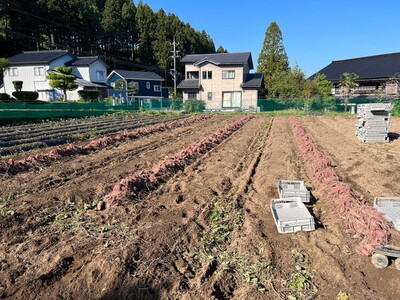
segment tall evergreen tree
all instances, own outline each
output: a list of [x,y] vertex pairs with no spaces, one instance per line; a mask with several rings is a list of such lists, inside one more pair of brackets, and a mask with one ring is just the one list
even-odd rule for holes
[[258,63],[257,72],[264,74],[266,80],[270,76],[277,72],[286,71],[289,69],[289,64],[288,59],[283,43],[282,33],[277,23],[273,21],[269,26],[265,34],[265,37],[262,49],[258,59]]
[[144,4],[140,1],[137,7],[136,18],[135,17],[138,30],[138,46],[139,58],[141,63],[150,65],[155,63],[152,45],[154,40],[156,25],[154,13],[148,4]]
[[169,67],[169,59],[171,48],[171,43],[170,45],[171,39],[168,30],[168,22],[167,17],[163,9],[160,9],[156,15],[157,25],[156,27],[155,40],[153,43],[153,47],[154,55],[156,59],[158,64],[161,68],[166,69]]
[[219,53],[227,53],[229,52],[220,45],[217,50],[216,52]]
[[137,30],[135,18],[136,14],[136,8],[132,1],[126,1],[122,7],[122,28],[124,40],[123,39],[122,44],[126,54],[125,57],[134,59],[135,55],[135,49],[137,42]]

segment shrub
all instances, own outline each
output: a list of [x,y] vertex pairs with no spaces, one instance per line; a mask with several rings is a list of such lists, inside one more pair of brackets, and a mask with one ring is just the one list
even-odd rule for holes
[[98,101],[99,93],[99,91],[95,90],[79,90],[78,93],[81,99],[85,101],[91,102],[96,101]]
[[0,100],[11,100],[11,98],[9,94],[5,93],[0,93]]
[[206,106],[206,105],[205,101],[201,100],[187,100],[183,102],[183,107],[185,111],[190,113],[195,112],[203,112]]
[[173,110],[182,110],[183,106],[183,101],[181,100],[170,100],[170,109]]
[[26,91],[20,91],[16,92],[13,92],[12,95],[19,100],[33,100],[33,101],[37,100],[39,96],[38,92]]
[[396,100],[394,103],[394,104],[393,108],[391,112],[393,116],[400,116],[400,100]]
[[23,85],[23,81],[12,81],[12,82],[14,86],[15,91],[19,92],[20,91],[22,90]]

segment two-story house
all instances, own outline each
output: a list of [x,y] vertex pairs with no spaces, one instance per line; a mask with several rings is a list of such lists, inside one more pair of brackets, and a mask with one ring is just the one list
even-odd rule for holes
[[76,90],[67,92],[67,96],[69,100],[79,100],[78,91],[84,89],[94,89],[100,91],[100,98],[107,96],[107,80],[106,76],[107,70],[107,64],[97,57],[77,57],[65,50],[48,50],[44,51],[27,51],[16,55],[9,58],[10,67],[5,70],[4,75],[4,84],[1,92],[11,94],[15,91],[13,81],[23,81],[22,91],[36,91],[40,94],[38,100],[51,101],[60,99],[63,95],[62,91],[52,88],[49,84],[49,80],[45,77],[51,72],[55,72],[55,68],[68,66],[72,67],[72,74],[77,77],[76,82],[78,86]]
[[263,74],[249,73],[253,66],[252,56],[250,52],[243,53],[223,53],[205,54],[185,55],[180,62],[185,64],[185,79],[179,83],[178,88],[182,90],[183,94],[183,100],[197,99],[206,101],[207,109],[217,110],[232,109],[254,109],[257,105],[258,93],[263,85]]
[[[109,91],[109,95],[115,97],[124,101],[130,101],[137,100],[146,101],[168,99],[168,88],[163,88],[161,84],[165,81],[164,78],[153,72],[136,71],[122,70],[113,70],[108,76],[108,83],[110,87]],[[122,90],[116,89],[115,81],[122,80],[124,83],[124,85],[131,84],[137,87],[137,92],[133,95],[129,95],[126,89]]]

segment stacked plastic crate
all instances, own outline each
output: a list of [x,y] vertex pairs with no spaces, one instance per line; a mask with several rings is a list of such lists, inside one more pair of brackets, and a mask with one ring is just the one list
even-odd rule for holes
[[271,200],[270,208],[279,233],[294,233],[300,231],[311,231],[315,230],[315,222],[313,217],[304,204],[305,203],[310,202],[310,193],[305,186],[303,181],[285,180],[279,180],[278,185],[278,192],[280,199],[275,199]]
[[357,111],[358,121],[356,127],[356,134],[359,140],[366,143],[382,143],[389,142],[389,138],[388,136],[390,125],[390,114],[389,112],[391,107],[390,104],[375,103],[371,104],[361,104],[357,105]]

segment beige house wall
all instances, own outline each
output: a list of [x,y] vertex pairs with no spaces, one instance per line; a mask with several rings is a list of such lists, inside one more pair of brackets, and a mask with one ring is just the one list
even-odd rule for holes
[[[241,92],[242,99],[241,104],[241,109],[247,109],[250,107],[256,107],[257,103],[258,93],[257,89],[243,89],[241,86],[249,71],[248,65],[242,66],[219,66],[209,63],[204,63],[203,65],[197,66],[187,64],[185,67],[185,75],[189,72],[199,72],[199,82],[201,87],[198,93],[197,99],[206,101],[207,109],[222,109],[223,92]],[[223,79],[222,76],[223,71],[235,71],[235,78],[231,79]],[[210,72],[212,72],[212,79],[202,79],[202,71]],[[188,90],[185,90],[183,94],[183,99],[188,101]],[[212,100],[208,100],[208,93],[212,93]]]

